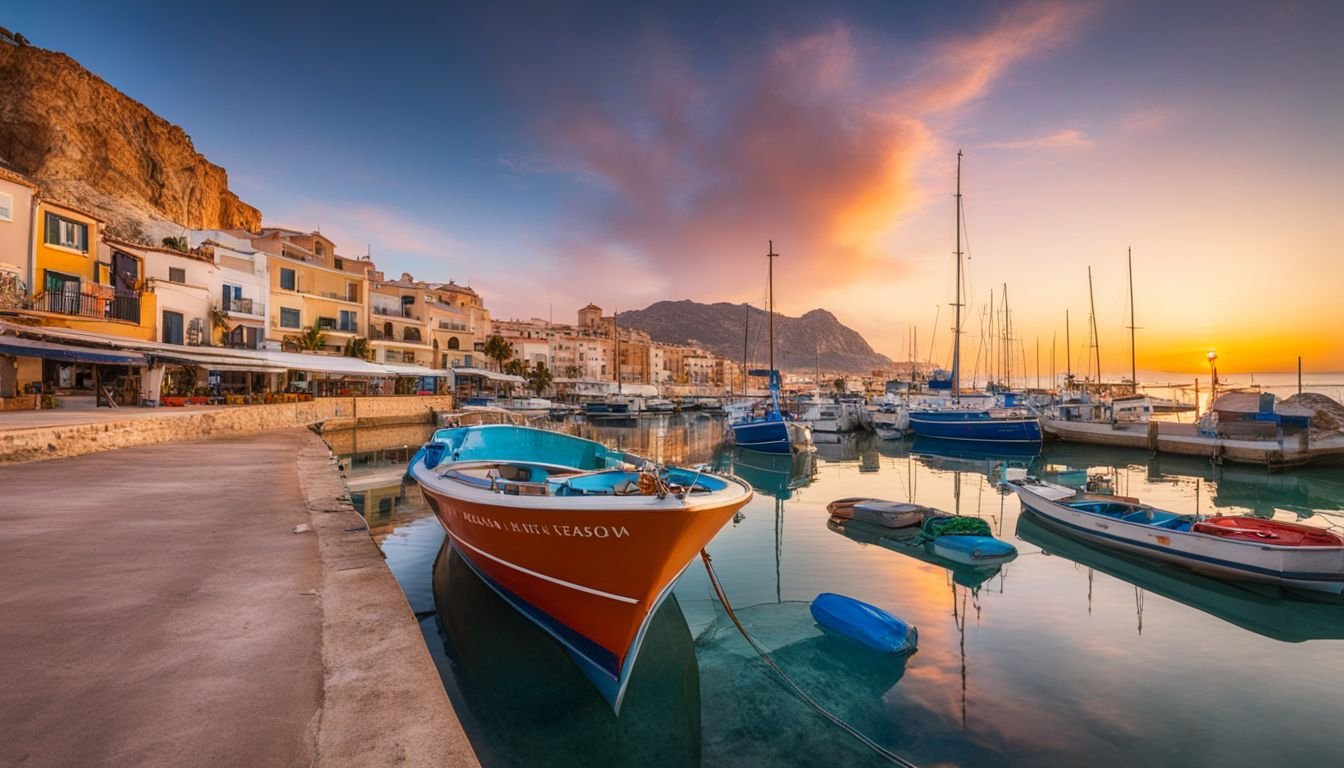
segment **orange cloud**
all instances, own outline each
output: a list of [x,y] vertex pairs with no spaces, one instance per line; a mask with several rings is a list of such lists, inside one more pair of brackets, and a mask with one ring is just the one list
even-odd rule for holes
[[[842,285],[893,263],[880,241],[918,201],[917,168],[943,149],[925,119],[979,97],[1013,62],[1061,43],[1088,11],[1082,6],[1033,3],[1011,10],[982,35],[935,44],[925,67],[905,67],[887,50],[869,42],[847,24],[837,22],[811,34],[779,38],[755,55],[731,59],[711,73],[695,68],[685,50],[662,41],[642,46],[640,62],[598,90],[546,94],[551,107],[541,125],[544,160],[508,162],[510,169],[561,169],[585,183],[570,204],[564,225],[566,246],[557,262],[557,280],[571,274],[639,263],[664,278],[649,298],[664,298],[671,292],[703,299],[758,297],[767,239],[783,254],[776,276],[809,287]],[[1078,131],[1065,131],[1038,141],[1045,147],[1082,146],[1089,140]],[[691,273],[701,277],[693,286],[684,280]]]

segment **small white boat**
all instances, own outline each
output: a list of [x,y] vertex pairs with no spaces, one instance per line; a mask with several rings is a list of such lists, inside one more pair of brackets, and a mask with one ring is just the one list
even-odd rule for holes
[[927,516],[941,514],[926,507],[911,503],[895,502],[863,497],[850,497],[831,502],[827,508],[830,515],[838,518],[855,520],[891,529],[917,527],[921,525]]
[[1318,527],[1253,517],[1178,515],[1126,498],[1079,493],[1057,498],[1050,485],[1030,480],[1010,480],[1004,483],[1018,494],[1024,507],[1061,531],[1097,544],[1181,565],[1190,569],[1232,580],[1266,582],[1288,587],[1344,594],[1344,538]]

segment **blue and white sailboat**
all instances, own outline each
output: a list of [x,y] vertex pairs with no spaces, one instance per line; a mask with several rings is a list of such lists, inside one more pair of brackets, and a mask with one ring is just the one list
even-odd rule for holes
[[956,316],[950,389],[950,402],[938,402],[912,407],[909,416],[910,429],[918,436],[938,439],[1005,443],[1029,443],[1041,441],[1041,429],[1038,415],[1028,408],[1020,408],[971,406],[961,402],[960,383],[960,349],[962,293],[961,207],[960,174],[962,154],[959,150],[957,158],[956,225],[956,255],[957,259],[955,312]]
[[747,413],[730,420],[728,437],[740,448],[769,453],[788,454],[813,449],[811,431],[808,426],[794,421],[791,414],[781,409],[779,403],[780,375],[773,363],[773,261],[778,255],[773,252],[772,240],[767,256],[768,264],[769,370],[750,370],[747,375],[768,377],[770,398],[766,412],[758,416]]

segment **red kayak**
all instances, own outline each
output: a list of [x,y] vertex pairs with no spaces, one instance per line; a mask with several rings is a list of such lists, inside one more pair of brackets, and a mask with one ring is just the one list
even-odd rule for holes
[[1344,546],[1344,537],[1313,526],[1245,516],[1217,516],[1195,523],[1192,527],[1193,532],[1246,541],[1261,542],[1278,546],[1322,547],[1335,547]]

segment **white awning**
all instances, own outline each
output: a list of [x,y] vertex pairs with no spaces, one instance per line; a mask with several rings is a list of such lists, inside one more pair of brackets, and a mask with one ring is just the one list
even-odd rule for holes
[[452,371],[455,377],[470,377],[474,376],[481,377],[495,381],[520,384],[525,382],[524,378],[520,376],[508,374],[476,368],[464,368],[453,368]]
[[422,366],[401,364],[382,363],[378,365],[398,376],[435,377],[448,377],[449,371],[445,369],[433,369]]
[[166,350],[146,352],[147,356],[156,361],[186,365],[194,365],[214,371],[230,371],[280,373],[288,369],[280,364],[248,357],[234,355],[222,350],[217,353],[201,352],[199,348],[175,348]]

